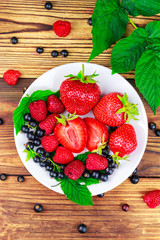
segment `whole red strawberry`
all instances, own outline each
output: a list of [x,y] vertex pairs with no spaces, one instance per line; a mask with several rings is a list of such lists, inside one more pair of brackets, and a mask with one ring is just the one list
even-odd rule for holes
[[158,206],[159,204],[160,206],[160,190],[153,190],[155,191],[151,191],[145,194],[143,197],[144,202],[147,203],[148,207],[150,208],[154,208]]
[[59,114],[64,112],[65,110],[65,108],[61,100],[61,98],[60,100],[57,96],[53,95],[50,95],[47,100],[47,108],[49,112],[54,113],[55,113]]
[[124,124],[118,128],[112,133],[111,134],[109,138],[109,147],[110,149],[114,154],[118,152],[118,154],[121,158],[122,157],[126,155],[128,155],[131,153],[136,149],[137,145],[137,141],[136,134],[135,130],[132,125],[128,124]]
[[18,80],[21,75],[22,74],[18,71],[13,70],[9,70],[4,73],[3,78],[7,84],[12,85],[16,85],[16,84]]
[[61,83],[60,89],[61,99],[65,107],[69,113],[75,113],[79,115],[84,115],[88,113],[96,104],[100,98],[101,92],[99,87],[96,83],[96,82],[93,78],[99,75],[95,74],[95,73],[91,76],[84,76],[84,65],[82,65],[82,71],[79,72],[77,76],[72,75],[72,74],[65,77],[70,77]]
[[56,21],[53,25],[53,29],[56,35],[60,37],[65,37],[69,34],[71,30],[71,26],[70,22],[66,21],[63,21],[60,20]]
[[68,164],[65,168],[64,172],[66,176],[69,176],[67,177],[73,180],[76,180],[81,177],[85,169],[85,166],[83,162],[79,160],[74,160],[74,161]]
[[74,160],[74,156],[72,152],[68,149],[65,148],[61,146],[59,146],[56,150],[55,157],[54,155],[53,160],[55,163],[62,164],[68,164],[68,163],[73,161]]
[[59,144],[59,143],[54,135],[48,135],[50,136],[46,136],[42,137],[41,142],[42,147],[46,150],[44,151],[51,152],[55,151]]
[[29,110],[32,118],[39,122],[43,121],[46,118],[47,114],[47,109],[46,104],[43,100],[40,100],[32,102],[29,104]]
[[100,155],[95,153],[90,153],[92,154],[89,154],[86,160],[86,168],[89,170],[103,170],[107,168],[108,164],[108,160],[104,157]]
[[115,127],[116,126],[120,126],[127,122],[129,123],[130,119],[132,118],[136,120],[137,119],[133,116],[136,115],[138,115],[138,110],[135,104],[130,103],[128,102],[128,98],[126,93],[123,95],[122,93],[116,92],[112,92],[108,94],[104,96],[103,96],[96,106],[94,107],[93,111],[95,118],[109,126]]
[[59,116],[58,114],[53,114],[55,113],[48,115],[39,125],[40,128],[44,130],[45,130],[45,134],[48,135],[52,133],[57,122],[57,121],[56,117],[60,117]]

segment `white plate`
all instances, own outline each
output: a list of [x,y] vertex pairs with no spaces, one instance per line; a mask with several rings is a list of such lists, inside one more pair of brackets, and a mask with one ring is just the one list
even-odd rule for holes
[[[142,102],[140,98],[135,90],[123,77],[118,74],[111,75],[111,70],[105,67],[99,65],[88,63],[84,63],[85,67],[85,74],[87,75],[91,74],[95,71],[100,75],[95,79],[99,81],[99,85],[101,89],[102,95],[106,94],[113,91],[117,91],[123,93],[127,93],[130,102],[138,104],[139,114],[139,120],[137,121],[131,120],[130,124],[132,124],[135,129],[137,137],[138,142],[138,146],[136,150],[130,155],[130,161],[121,161],[119,169],[114,171],[113,175],[109,176],[109,180],[107,182],[93,185],[89,186],[89,190],[91,191],[92,195],[96,195],[101,193],[106,192],[114,188],[119,185],[128,178],[140,162],[145,150],[147,142],[148,130],[148,126],[146,113]],[[32,83],[23,96],[23,98],[27,94],[31,94],[37,90],[45,90],[49,89],[56,92],[59,88],[66,75],[71,74],[78,74],[82,67],[82,63],[71,63],[54,68],[45,73],[38,78]],[[23,163],[27,169],[32,175],[35,178],[42,184],[50,189],[60,193],[63,193],[60,186],[54,187],[50,187],[57,184],[56,180],[50,178],[48,172],[35,163],[31,159],[27,162],[25,161],[26,157],[26,153],[23,153],[24,145],[27,141],[26,135],[20,133],[16,136],[15,134],[15,141],[18,153]],[[94,116],[90,113],[84,116]]]

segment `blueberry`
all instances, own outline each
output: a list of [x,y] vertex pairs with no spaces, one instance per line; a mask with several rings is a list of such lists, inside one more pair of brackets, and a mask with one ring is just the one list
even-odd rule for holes
[[18,38],[16,37],[12,37],[11,40],[12,45],[13,44],[17,44],[18,42]]
[[102,154],[106,157],[110,156],[109,155],[109,151],[110,152],[109,148],[107,146],[102,150]]
[[61,170],[64,170],[66,166],[63,164],[60,166]]
[[50,174],[51,179],[52,178],[56,178],[58,175],[58,173],[54,171],[51,171]]
[[24,116],[24,120],[27,121],[31,121],[32,117],[31,119],[31,114],[30,113],[26,113]]
[[45,152],[47,153],[45,154],[46,158],[50,158],[50,153],[49,152]]
[[39,138],[35,138],[33,142],[36,147],[37,145],[37,147],[41,145],[41,140]]
[[35,156],[33,159],[33,160],[35,163],[39,163],[40,161],[40,157],[39,156]]
[[108,163],[112,163],[113,161],[113,159],[111,155],[110,155],[107,157]]
[[34,211],[37,212],[42,212],[43,210],[43,208],[41,204],[36,204],[34,207]]
[[45,150],[41,147],[40,147],[36,149],[36,153],[40,154],[45,155]]
[[68,51],[67,50],[63,50],[62,49],[61,54],[63,57],[67,57],[68,55]]
[[31,120],[30,122],[29,120],[29,125],[33,128],[34,128],[38,125],[37,124],[35,120]]
[[107,169],[106,167],[106,171],[105,169],[107,175],[112,175],[113,173],[113,169],[109,167]]
[[83,176],[85,178],[90,178],[91,176],[90,172],[88,171],[84,171]]
[[129,212],[130,206],[127,204],[123,204],[122,206],[122,210],[127,212],[128,210]]
[[31,149],[32,151],[34,147],[34,144],[31,142],[27,142],[26,145],[26,149],[29,150]]
[[41,137],[40,138],[44,136],[45,135],[45,131],[41,129],[37,129],[35,133],[37,137]]
[[103,193],[96,195],[101,198],[102,196],[103,198],[105,194]]
[[30,140],[33,140],[31,141],[35,140],[35,134],[32,132],[28,132],[27,134],[27,138]]
[[80,224],[78,227],[78,231],[81,233],[86,233],[87,231],[87,226],[84,224]]
[[46,167],[46,163],[42,161],[39,163],[40,167]]
[[28,133],[29,131],[29,129],[27,125],[25,125],[21,127],[21,131],[24,133]]
[[44,50],[42,47],[37,47],[36,51],[38,52],[36,53],[42,54]]
[[100,180],[104,182],[108,181],[108,175],[106,174],[101,174],[100,176]]
[[54,58],[58,56],[58,51],[54,50],[51,52],[51,56]]
[[88,23],[91,27],[92,25],[92,18],[89,18],[88,21]]
[[156,136],[160,137],[160,129],[157,129],[155,130]]
[[148,128],[152,130],[156,129],[156,124],[153,122],[151,122],[147,125],[150,127]]
[[63,179],[65,176],[63,172],[59,172],[57,176],[59,180]]
[[135,175],[137,172],[137,167],[133,172],[132,174]]
[[118,128],[116,127],[110,127],[110,131],[113,132]]
[[0,180],[5,181],[7,179],[7,175],[3,173],[1,174],[0,175]]
[[53,166],[51,165],[46,165],[46,170],[48,171],[52,171],[53,170]]
[[91,178],[98,179],[100,177],[100,173],[97,171],[93,171],[91,175],[93,177]]
[[45,4],[45,8],[48,10],[52,9],[52,3],[50,2],[46,2]]
[[109,165],[109,167],[113,168],[113,169],[117,168],[118,164],[117,166],[117,163],[111,162]]
[[4,121],[2,120],[4,119],[0,118],[0,125],[2,125]]
[[137,175],[132,175],[130,178],[131,183],[136,184],[139,182],[139,176]]
[[18,176],[17,179],[18,182],[24,182],[24,177],[22,176]]

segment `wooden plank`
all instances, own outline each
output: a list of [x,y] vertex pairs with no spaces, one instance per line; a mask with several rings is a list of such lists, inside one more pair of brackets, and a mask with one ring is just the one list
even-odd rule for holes
[[[44,8],[45,1],[41,1],[31,0],[27,1],[21,0],[7,0],[9,1],[0,0],[0,20],[1,24],[0,39],[0,77],[2,77],[3,73],[10,68],[19,70],[22,74],[22,78],[35,78],[51,68],[62,64],[74,62],[88,61],[92,48],[92,43],[91,26],[88,25],[87,20],[91,16],[96,0],[91,0],[87,2],[84,0],[66,0],[62,1],[56,0],[53,3],[53,9],[49,11]],[[60,38],[56,36],[52,29],[53,23],[59,19],[63,19],[71,22],[72,28],[70,35],[65,38]],[[96,58],[91,62],[110,67],[110,55],[113,45],[112,47]],[[139,16],[133,19],[132,19],[138,27],[144,27],[149,22],[155,20],[159,20],[160,14],[152,17],[145,17]],[[60,56],[53,59],[51,56],[51,51],[55,49],[59,51],[66,49],[69,51],[69,55],[66,59]],[[10,40],[12,36],[17,36],[19,40],[19,44],[13,45],[11,44]],[[129,23],[126,32],[125,36],[130,34],[134,30],[133,26]],[[44,47],[44,53],[40,55],[35,53],[38,46]],[[126,77],[131,78],[135,77],[133,71],[123,75]]]
[[[0,172],[4,172],[8,174],[25,174],[23,175],[29,174],[23,165],[17,153],[15,146],[13,132],[12,112],[17,106],[20,99],[23,94],[23,88],[29,86],[35,79],[20,79],[17,85],[15,87],[7,85],[1,78],[0,83],[1,86],[0,91],[0,117],[4,118],[5,123],[0,128],[0,135],[1,133],[0,142]],[[160,176],[160,138],[156,137],[154,131],[149,130],[149,136],[146,150],[141,162],[138,168],[140,176]],[[160,125],[158,124],[160,116],[160,112],[158,109],[156,117],[154,116],[149,106],[146,101],[142,97],[142,95],[140,95],[143,101],[147,114],[149,123],[151,121],[155,121],[160,129]],[[130,82],[137,91],[137,89],[135,86],[134,80],[130,81]]]
[[[33,177],[26,177],[24,183],[17,182],[16,177],[11,176],[5,182],[0,181],[0,187],[1,191],[0,198],[0,218],[1,222],[0,229],[0,240],[23,240],[31,240],[56,239],[61,240],[74,239],[78,240],[83,239],[116,239],[121,240],[128,239],[133,240],[146,239],[160,239],[160,223],[159,219],[160,211],[160,207],[153,209],[149,209],[143,201],[142,196],[148,191],[159,188],[160,184],[160,179],[141,179],[138,185],[131,184],[128,180],[110,192],[107,192],[103,198],[94,197],[94,206],[79,206],[66,199],[64,195],[59,194],[47,189],[47,188],[40,184]],[[88,232],[82,236],[77,230],[77,226],[81,223],[88,225]],[[43,204],[44,211],[40,213],[36,213],[32,210],[35,203]],[[126,203],[130,205],[130,209],[127,213],[121,210],[121,203]]]

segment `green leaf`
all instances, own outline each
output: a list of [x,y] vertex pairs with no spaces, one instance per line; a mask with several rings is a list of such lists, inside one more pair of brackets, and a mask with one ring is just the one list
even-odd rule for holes
[[155,22],[150,22],[146,25],[145,29],[148,33],[149,34],[148,39],[151,43],[159,43],[160,41],[160,21],[153,21]]
[[128,37],[125,38],[119,41],[113,48],[111,56],[111,59],[112,73],[124,73],[132,70],[135,68],[138,61],[141,56],[145,50],[147,45],[148,45],[147,41],[148,33],[142,28],[138,28]]
[[80,205],[86,206],[93,205],[92,197],[90,192],[86,186],[84,185],[79,184],[77,181],[74,181],[68,178],[69,179],[62,180],[61,182],[61,186],[62,190],[67,197],[67,198],[76,203]]
[[87,178],[81,177],[75,181],[78,181],[80,183],[85,183],[86,186],[93,185],[91,184],[96,184],[100,183],[100,180],[91,178]]
[[57,92],[54,92],[50,90],[38,90],[33,93],[32,94],[30,97],[31,98],[31,102],[39,100],[42,100],[47,101],[47,98],[51,95],[57,95],[55,96],[60,97],[60,93],[59,89]]
[[160,104],[160,44],[156,43],[158,44],[153,44],[148,46],[146,51],[144,52],[139,61],[136,67],[135,75],[135,79],[136,85],[147,101],[155,114],[156,114],[156,110],[157,108]]
[[91,54],[89,60],[90,61],[101,53],[106,49],[107,49],[114,43],[122,37],[125,32],[127,24],[128,24],[128,15],[126,11],[120,6],[120,4],[119,0],[97,0],[94,11],[92,17],[92,22],[93,26],[92,30],[93,40],[92,38],[93,44],[93,49]]
[[152,16],[156,14],[160,13],[160,1],[158,0],[122,0],[121,3],[122,6],[128,11],[129,15],[136,16],[140,15],[147,16]]
[[26,149],[25,148],[23,152],[27,153],[26,161],[29,161],[31,157],[33,159],[35,156],[37,154],[32,151]]
[[79,160],[85,163],[86,160],[88,156],[91,152],[87,152],[80,154],[76,156],[75,155],[75,159]]

